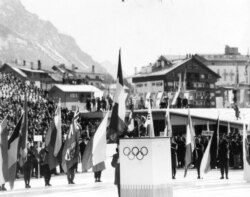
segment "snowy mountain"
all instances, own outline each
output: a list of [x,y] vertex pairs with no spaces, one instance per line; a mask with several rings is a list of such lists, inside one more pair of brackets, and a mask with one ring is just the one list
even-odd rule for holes
[[78,69],[79,71],[90,72],[93,64],[95,66],[96,72],[102,72],[107,73],[106,69],[102,67],[99,63],[93,60],[91,56],[81,50],[74,39],[70,36],[59,33],[55,26],[48,21],[40,20],[38,16],[27,11],[20,1],[21,0],[0,0],[0,61],[7,62],[21,61],[25,60],[27,63],[32,62],[36,63],[38,59],[41,60],[43,69],[51,70],[53,65],[64,64],[70,69],[73,63]]

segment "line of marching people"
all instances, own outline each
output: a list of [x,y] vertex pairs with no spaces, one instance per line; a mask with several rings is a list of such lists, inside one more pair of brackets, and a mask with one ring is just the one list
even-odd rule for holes
[[[213,158],[213,161],[211,161],[211,165],[212,163],[215,165],[210,167],[215,168],[220,168],[220,171],[221,175],[220,179],[225,179],[223,178],[229,179],[228,173],[229,167],[229,162],[230,156],[229,158],[230,148],[230,143],[233,143],[232,142],[226,134],[223,134],[220,138],[218,144],[218,148],[217,157]],[[195,147],[193,153],[192,151],[193,157],[192,167],[197,169],[197,179],[203,178],[201,176],[201,174],[200,169],[203,156],[207,146],[208,145],[206,141],[204,141],[204,137],[198,135],[195,139]],[[177,153],[178,145],[175,140],[175,138],[172,138],[171,148],[172,168],[172,178],[175,179],[178,165]]]

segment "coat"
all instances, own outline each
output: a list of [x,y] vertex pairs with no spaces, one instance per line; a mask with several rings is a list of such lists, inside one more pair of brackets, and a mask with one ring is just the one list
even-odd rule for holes
[[120,163],[118,162],[119,156],[119,155],[117,152],[115,155],[114,153],[111,163],[112,167],[116,168],[115,169],[115,177],[114,184],[116,185],[120,185]]

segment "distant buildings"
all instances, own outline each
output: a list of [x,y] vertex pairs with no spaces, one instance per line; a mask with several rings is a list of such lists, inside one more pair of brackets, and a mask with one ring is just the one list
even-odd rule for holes
[[49,97],[56,100],[59,98],[61,99],[62,107],[66,107],[71,110],[75,111],[78,104],[78,106],[80,111],[82,111],[86,109],[86,101],[94,96],[97,97],[101,97],[104,93],[99,89],[91,85],[72,85],[66,84],[68,85],[61,84],[57,84],[53,86],[49,92]]
[[212,107],[216,107],[215,96],[215,85],[220,76],[215,72],[208,67],[195,56],[190,55],[181,59],[176,60],[172,60],[165,56],[160,56],[156,62],[146,67],[143,67],[141,71],[133,76],[132,81],[135,87],[135,92],[140,98],[149,99],[153,99],[155,102],[155,106],[159,108],[159,99],[159,95],[163,95],[163,93],[169,98],[170,104],[174,98],[175,93],[178,92],[178,88],[182,87],[181,91],[183,95],[180,94],[181,97],[186,97],[191,107],[207,108]]
[[[225,53],[223,54],[199,54],[203,59],[200,60],[205,64],[211,69],[219,75],[222,77],[217,81],[216,85],[219,86],[235,87],[236,83],[240,85],[249,85],[250,83],[250,67],[249,62],[250,58],[249,55],[242,55],[238,52],[238,48],[234,47],[225,46]],[[239,77],[237,82],[237,72]]]
[[224,54],[199,54],[199,59],[211,69],[222,77],[216,82],[217,89],[216,93],[217,99],[217,106],[224,107],[231,107],[233,103],[237,103],[241,107],[250,107],[250,64],[249,62],[250,58],[249,54],[245,55],[240,54],[237,47],[233,47],[225,46],[225,50]]

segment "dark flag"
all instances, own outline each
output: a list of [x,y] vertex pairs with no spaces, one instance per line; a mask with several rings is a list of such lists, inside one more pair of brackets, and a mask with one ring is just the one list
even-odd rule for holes
[[219,116],[216,123],[216,125],[215,132],[213,134],[211,144],[210,154],[211,156],[211,160],[210,164],[212,170],[213,169],[216,167],[218,152],[219,135]]
[[20,131],[22,126],[23,118],[24,114],[22,114],[11,136],[8,141],[8,171],[9,175],[8,179],[10,186],[10,187],[12,190],[14,186],[14,182],[16,178],[16,170],[18,158],[18,148],[20,136]]
[[116,87],[116,91],[114,97],[114,106],[113,106],[111,115],[110,120],[109,128],[108,137],[111,141],[116,142],[119,137],[126,129],[125,120],[126,106],[125,104],[126,94],[124,90],[123,76],[122,74],[121,55],[121,51],[119,51],[118,69]]
[[27,97],[25,93],[24,108],[24,116],[21,128],[20,138],[19,142],[19,146],[18,151],[19,149],[18,158],[20,166],[21,167],[22,167],[26,160],[27,154],[27,147],[28,131],[28,122],[27,101]]
[[79,149],[79,139],[80,135],[79,130],[77,123],[77,119],[79,118],[79,108],[78,108],[75,113],[71,124],[70,127],[69,134],[68,132],[67,138],[64,144],[62,154],[62,167],[65,173],[73,166],[77,163],[78,163]]
[[7,115],[2,122],[0,126],[0,185],[1,185],[8,181],[8,133],[9,133],[7,129]]

